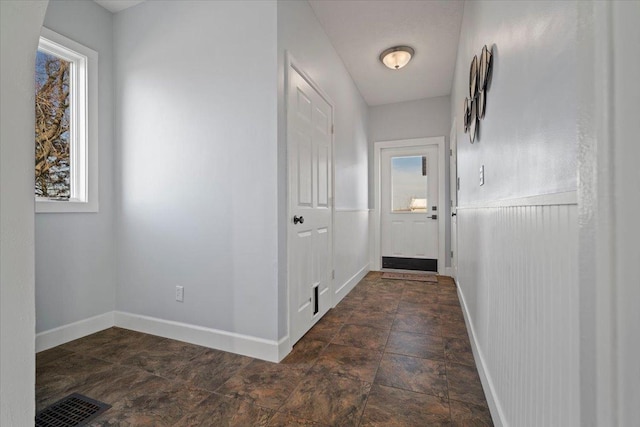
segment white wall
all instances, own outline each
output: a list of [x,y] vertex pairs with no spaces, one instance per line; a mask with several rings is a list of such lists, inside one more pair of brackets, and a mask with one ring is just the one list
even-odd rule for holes
[[640,418],[640,366],[637,359],[640,352],[640,311],[637,306],[640,301],[640,264],[638,260],[638,239],[640,232],[637,215],[640,210],[640,169],[637,164],[640,154],[640,146],[637,139],[637,115],[634,111],[640,97],[640,84],[637,79],[640,74],[640,56],[629,52],[637,51],[640,38],[640,2],[616,2],[612,5],[613,11],[613,20],[611,26],[614,31],[613,37],[614,53],[614,103],[613,108],[615,112],[614,130],[615,138],[613,149],[615,156],[613,181],[616,185],[614,197],[614,217],[616,244],[613,250],[615,254],[616,300],[616,330],[617,336],[616,361],[618,383],[616,392],[618,399],[616,410],[620,426],[631,425]]
[[438,136],[448,136],[451,125],[451,100],[449,96],[428,98],[412,101],[390,104],[369,107],[369,139],[373,145],[373,142]]
[[[492,83],[487,93],[486,116],[480,123],[480,136],[473,145],[468,143],[468,134],[458,133],[458,172],[461,180],[460,203],[464,204],[577,190],[577,164],[576,125],[577,118],[576,73],[576,4],[572,1],[555,2],[545,1],[497,2],[466,2],[451,102],[453,117],[457,117],[458,129],[462,129],[462,108],[464,99],[468,94],[468,77],[470,64],[474,55],[479,55],[483,46],[495,44]],[[478,169],[485,164],[485,186],[478,186]]]
[[93,2],[61,1],[50,1],[43,25],[48,28],[98,52],[99,58],[98,83],[99,169],[99,213],[37,213],[36,218],[36,332],[42,332],[112,311],[115,307],[113,168],[113,37],[113,25],[112,14]]
[[451,100],[449,96],[429,98],[413,101],[382,105],[369,107],[369,199],[370,207],[373,208],[374,175],[373,170],[373,151],[375,142],[438,136],[445,136],[447,148],[451,124]]
[[[577,246],[577,209],[576,205],[577,171],[577,2],[466,2],[451,101],[453,117],[457,117],[458,171],[461,178],[458,217],[458,281],[474,336],[474,344],[487,395],[496,424],[524,426],[549,425],[580,425],[579,380]],[[492,83],[487,94],[486,118],[480,122],[480,139],[472,146],[462,128],[462,102],[468,94],[468,71],[471,60],[484,46],[496,43]],[[478,184],[478,168],[485,165],[485,185]]]
[[34,270],[34,176],[33,172],[34,98],[35,91],[33,74],[37,44],[48,1],[1,1],[0,6],[0,90],[2,94],[0,107],[0,306],[0,426],[24,426],[32,424],[35,416],[35,311]]
[[[369,156],[368,160],[369,168],[369,207],[374,209],[374,174],[373,155],[375,142],[438,136],[445,136],[445,152],[449,152],[449,138],[451,126],[451,100],[450,96],[444,96],[413,101],[369,107]],[[446,265],[450,265],[450,218],[448,201],[450,197],[444,196],[448,206],[440,207],[441,217],[446,221],[445,245]],[[445,195],[449,194],[449,161],[448,154],[445,158],[445,175],[446,179],[444,185]]]
[[[331,99],[334,105],[335,126],[334,145],[335,189],[335,206],[336,210],[334,227],[335,267],[335,284],[344,290],[339,297],[354,283],[349,280],[368,269],[368,205],[367,126],[368,114],[367,107],[354,83],[307,2],[278,1],[278,110],[279,162],[280,166],[279,185],[280,266],[286,266],[286,235],[288,215],[286,201],[286,126],[284,90],[285,60],[285,51],[289,52],[312,79]],[[285,335],[288,312],[280,308],[279,327],[281,337]],[[286,288],[282,287],[279,296],[279,305],[284,308],[287,304]],[[280,277],[281,283],[286,283],[285,275]],[[281,272],[286,274],[286,270],[281,267]]]
[[637,143],[637,115],[632,111],[640,96],[640,84],[637,77],[640,72],[640,58],[628,53],[634,50],[640,37],[640,2],[580,2],[579,46],[581,107],[579,120],[579,165],[580,283],[581,419],[584,426],[621,426],[634,425],[640,415],[640,368],[637,361],[640,350],[640,314],[637,307],[640,298],[638,253],[637,244],[640,233],[636,212],[640,209],[640,172],[636,165],[640,150]]
[[[181,1],[177,2],[145,2],[114,16],[114,36],[116,75],[117,195],[117,309],[123,312],[202,327],[226,336],[232,335],[273,344],[277,338],[278,283],[277,180],[276,2],[215,2]],[[175,285],[184,285],[184,303],[175,302]]]

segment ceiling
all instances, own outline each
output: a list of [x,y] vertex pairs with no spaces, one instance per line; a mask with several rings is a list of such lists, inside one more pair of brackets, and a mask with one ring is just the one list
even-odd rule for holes
[[[418,1],[390,0],[368,1],[347,0],[339,1],[309,0],[310,4],[365,100],[371,106],[448,95],[451,89],[463,12],[463,1]],[[397,45],[409,45],[415,49],[415,55],[406,67],[397,71],[386,68],[377,58],[384,49]]]
[[[345,0],[339,1],[309,0],[310,5],[368,105],[372,106],[449,95],[451,90],[463,11],[463,0]],[[377,58],[384,49],[397,45],[408,45],[415,49],[415,55],[406,67],[397,71],[386,68]],[[93,0],[113,13],[115,13],[138,4],[145,0]]]
[[113,13],[116,13],[120,11],[136,5],[140,3],[145,0],[93,0],[97,3],[106,9]]

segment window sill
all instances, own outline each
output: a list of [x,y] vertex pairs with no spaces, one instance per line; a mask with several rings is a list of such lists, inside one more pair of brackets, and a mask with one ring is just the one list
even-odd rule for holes
[[35,213],[98,213],[98,202],[85,202],[77,200],[62,201],[50,200],[36,200],[35,205]]

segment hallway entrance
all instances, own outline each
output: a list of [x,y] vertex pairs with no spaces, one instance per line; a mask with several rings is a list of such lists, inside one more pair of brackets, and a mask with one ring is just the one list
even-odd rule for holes
[[381,149],[381,211],[381,252],[383,268],[431,271],[438,271],[438,220],[438,147],[433,145],[392,148]]
[[375,205],[373,233],[373,269],[393,269],[428,271],[444,273],[445,265],[445,221],[440,212],[445,212],[444,137],[434,137],[380,142],[375,143],[374,159]]

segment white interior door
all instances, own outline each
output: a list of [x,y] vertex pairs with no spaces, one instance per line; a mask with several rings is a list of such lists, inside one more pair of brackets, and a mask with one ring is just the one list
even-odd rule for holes
[[425,145],[399,148],[386,148],[382,150],[380,159],[381,163],[381,246],[382,268],[434,271],[438,271],[439,237],[438,193],[439,189],[438,176],[438,145]]
[[451,218],[451,261],[452,273],[454,277],[457,277],[457,260],[458,256],[457,251],[457,197],[458,187],[457,164],[457,140],[456,123],[454,118],[454,120],[450,135],[450,196]]
[[290,298],[290,336],[292,344],[299,340],[330,307],[330,285],[332,266],[332,170],[332,107],[294,67],[290,65],[289,72],[287,129],[288,141],[289,222],[288,231],[289,255],[288,259]]

